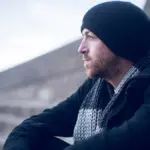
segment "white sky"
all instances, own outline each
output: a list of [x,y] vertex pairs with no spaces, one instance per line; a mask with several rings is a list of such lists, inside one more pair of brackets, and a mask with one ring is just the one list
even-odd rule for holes
[[[29,60],[40,55],[50,51],[62,45],[80,37],[80,27],[82,18],[84,14],[89,8],[98,3],[106,1],[107,0],[0,0],[0,71],[3,71],[9,68]],[[132,0],[133,3],[143,8],[146,0]]]

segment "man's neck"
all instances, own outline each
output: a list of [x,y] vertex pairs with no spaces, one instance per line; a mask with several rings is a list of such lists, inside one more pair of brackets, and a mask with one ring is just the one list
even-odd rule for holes
[[106,79],[115,89],[119,84],[125,75],[129,70],[132,66],[134,64],[130,63],[126,63],[125,65],[119,65],[121,66],[117,68],[120,68],[115,70],[117,71],[114,73],[113,74],[111,78]]

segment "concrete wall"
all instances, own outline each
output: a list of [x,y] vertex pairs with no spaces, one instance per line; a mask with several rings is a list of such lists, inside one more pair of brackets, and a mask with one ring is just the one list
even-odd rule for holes
[[8,70],[0,74],[0,84],[1,82],[0,89],[0,146],[2,146],[6,138],[12,129],[26,118],[32,115],[38,114],[46,108],[50,108],[64,100],[74,92],[83,82],[86,76],[83,67],[81,60],[77,52],[77,49],[79,44],[79,40],[76,41],[65,46],[59,49],[35,59],[31,61],[16,67]]
[[145,6],[144,11],[145,9],[145,11],[148,15],[149,17],[150,15],[150,0],[147,0]]

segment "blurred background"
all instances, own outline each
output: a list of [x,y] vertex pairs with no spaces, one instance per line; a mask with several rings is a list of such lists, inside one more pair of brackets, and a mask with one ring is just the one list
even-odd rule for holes
[[[11,130],[18,124],[26,118],[32,115],[40,113],[43,109],[52,107],[56,105],[61,101],[65,100],[70,95],[83,83],[86,76],[81,59],[77,52],[81,37],[80,28],[83,16],[88,9],[94,5],[105,1],[107,0],[78,0],[74,1],[66,0],[57,0],[53,1],[49,0],[26,0],[22,1],[16,0],[0,0],[0,78],[0,150],[1,150],[4,142]],[[150,16],[150,0],[131,0],[131,2],[143,9]]]

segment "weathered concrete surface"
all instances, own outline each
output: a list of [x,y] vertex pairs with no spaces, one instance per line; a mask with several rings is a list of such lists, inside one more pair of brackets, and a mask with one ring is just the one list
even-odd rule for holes
[[150,17],[150,0],[147,0],[145,6],[144,11],[145,9],[145,11]]
[[46,108],[50,108],[64,100],[76,90],[78,86],[80,86],[86,77],[81,59],[77,53],[77,49],[79,44],[79,39],[58,49],[52,52],[46,54],[28,62],[20,65],[14,68],[8,70],[4,72],[0,73],[0,133],[0,146],[2,146],[6,138],[12,129],[26,118],[32,115],[38,114]]

